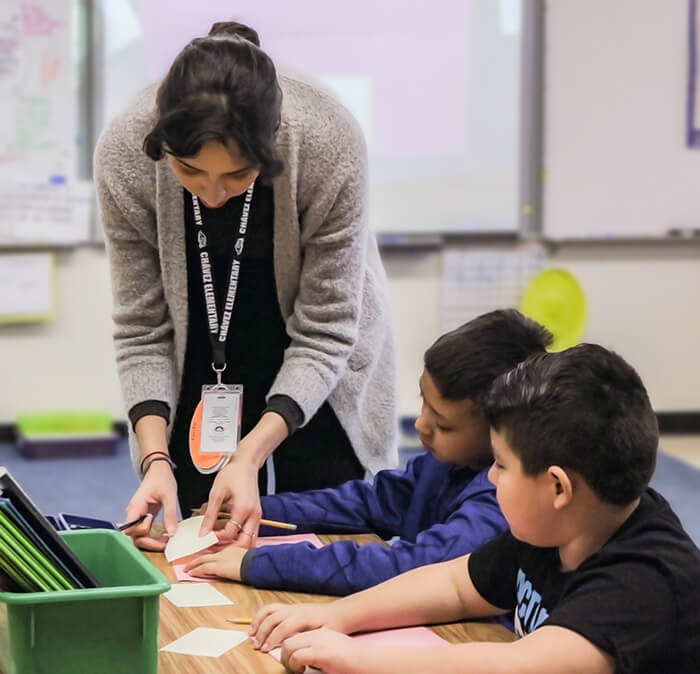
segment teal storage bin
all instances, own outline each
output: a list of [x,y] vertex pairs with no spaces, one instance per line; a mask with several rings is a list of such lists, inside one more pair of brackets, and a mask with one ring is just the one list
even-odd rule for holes
[[156,674],[158,653],[159,595],[171,589],[169,582],[121,532],[107,530],[83,530],[59,533],[68,545],[97,578],[100,588],[56,592],[14,593],[0,592],[0,672],[8,674]]

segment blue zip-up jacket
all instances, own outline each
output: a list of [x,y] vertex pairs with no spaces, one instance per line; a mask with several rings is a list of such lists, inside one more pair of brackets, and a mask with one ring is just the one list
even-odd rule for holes
[[[452,559],[469,552],[508,527],[497,504],[494,486],[487,479],[487,470],[479,471],[439,462],[426,452],[411,459],[405,470],[385,470],[378,473],[372,485],[362,480],[349,481],[336,488],[261,497],[263,517],[298,524],[298,532],[333,533],[373,532],[385,539],[398,538],[390,547],[379,543],[360,545],[351,541],[338,541],[318,549],[306,542],[252,549],[245,554],[241,569],[242,582],[256,587],[337,595],[345,595],[367,588],[415,567]],[[279,530],[261,526],[260,535],[279,535]]]

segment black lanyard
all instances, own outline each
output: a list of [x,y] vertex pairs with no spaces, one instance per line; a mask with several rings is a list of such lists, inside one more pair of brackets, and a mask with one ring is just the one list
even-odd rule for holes
[[217,374],[220,383],[221,373],[226,369],[226,343],[237,290],[241,262],[254,188],[253,182],[246,192],[239,225],[238,236],[234,245],[233,257],[222,318],[220,324],[218,315],[212,268],[207,246],[207,238],[204,230],[198,197],[193,194],[192,199],[194,218],[197,229],[197,241],[199,252],[203,288],[213,359],[212,367]]

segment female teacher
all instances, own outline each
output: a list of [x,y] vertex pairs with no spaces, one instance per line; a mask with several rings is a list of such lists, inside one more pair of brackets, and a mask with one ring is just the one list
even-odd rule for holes
[[[131,422],[131,456],[143,480],[125,510],[128,521],[163,509],[167,532],[175,532],[177,499],[184,517],[208,500],[202,533],[208,532],[222,508],[232,514],[227,533],[246,545],[256,536],[261,515],[259,493],[270,481],[265,469],[273,452],[275,491],[297,491],[331,486],[389,466],[396,461],[395,371],[385,277],[375,241],[367,224],[367,160],[363,138],[347,112],[327,95],[299,81],[277,75],[272,61],[260,48],[256,32],[238,23],[217,23],[207,37],[192,40],[176,58],[160,85],[145,89],[102,133],[95,152],[95,181],[111,268],[118,375]],[[189,426],[198,409],[193,443],[211,448],[223,436],[241,433],[234,456],[218,472],[204,473],[192,463]],[[165,540],[150,537],[151,516],[127,531],[142,548],[162,549]],[[215,404],[204,390],[220,381],[221,400]],[[234,387],[243,389],[239,423]]]

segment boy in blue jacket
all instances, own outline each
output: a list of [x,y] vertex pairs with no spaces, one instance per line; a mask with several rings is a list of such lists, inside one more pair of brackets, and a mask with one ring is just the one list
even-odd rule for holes
[[[299,532],[331,533],[372,532],[385,539],[397,538],[391,546],[339,541],[318,549],[308,542],[248,549],[233,544],[220,552],[201,556],[186,566],[192,575],[215,574],[261,588],[343,595],[363,590],[410,569],[463,556],[508,527],[498,507],[494,487],[487,478],[488,466],[493,462],[488,423],[476,404],[476,398],[487,391],[495,379],[533,354],[544,353],[552,337],[546,329],[512,309],[489,312],[442,336],[426,351],[419,385],[423,403],[415,428],[426,451],[411,460],[405,470],[381,470],[372,484],[362,480],[354,480],[335,488],[262,497],[263,517],[297,524]],[[261,526],[261,534],[278,533]]]

